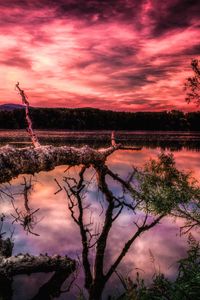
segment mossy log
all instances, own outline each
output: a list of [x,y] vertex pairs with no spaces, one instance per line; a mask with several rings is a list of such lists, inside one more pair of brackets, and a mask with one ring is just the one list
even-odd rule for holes
[[28,254],[19,254],[15,256],[12,256],[12,252],[13,244],[10,239],[5,239],[7,240],[0,239],[0,278],[11,278],[16,275],[23,274],[29,274],[41,272],[47,273],[48,272],[68,271],[69,276],[75,270],[76,266],[76,262],[67,256],[61,256],[57,255],[51,256],[40,254],[39,256],[35,256]]
[[46,272],[61,271],[70,270],[70,275],[75,269],[75,261],[74,261],[70,259],[66,256],[62,256],[56,255],[52,256],[44,255],[34,256],[28,254],[28,253],[26,254],[20,254],[6,258],[0,258],[0,276],[11,277],[21,274],[29,274],[41,272],[48,273]]
[[48,256],[47,254],[43,255],[35,256],[28,254],[19,254],[15,256],[12,256],[12,250],[14,245],[10,238],[4,239],[0,235],[0,299],[11,300],[13,295],[12,284],[14,275],[20,275],[25,274],[29,275],[33,273],[43,273],[54,272],[51,278],[42,286],[40,288],[38,292],[33,299],[37,300],[42,299],[50,300],[60,295],[61,288],[66,279],[74,272],[76,268],[76,264],[75,260],[73,260],[66,256],[58,256],[60,255]]
[[[53,169],[57,166],[62,165],[67,165],[71,166],[83,164],[84,165],[96,165],[104,163],[107,157],[115,151],[119,149],[125,149],[119,144],[107,148],[98,150],[85,146],[81,148],[70,147],[66,146],[56,147],[51,145],[38,147],[14,148],[9,146],[1,147],[0,150],[0,183],[8,182],[12,179],[21,174],[32,174],[37,173],[41,171],[48,171]],[[141,148],[132,148],[132,150],[137,150]]]

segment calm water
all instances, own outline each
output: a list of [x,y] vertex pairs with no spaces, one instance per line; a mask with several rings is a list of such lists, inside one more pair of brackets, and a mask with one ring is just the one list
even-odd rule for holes
[[[7,232],[14,229],[14,254],[28,252],[34,255],[41,253],[67,255],[76,259],[81,253],[81,246],[79,232],[77,227],[72,220],[67,207],[67,198],[64,191],[54,194],[58,189],[55,178],[61,183],[67,166],[61,166],[50,172],[42,172],[34,176],[33,189],[29,198],[29,204],[32,210],[40,209],[35,217],[36,224],[33,231],[41,236],[30,235],[26,233],[19,224],[11,224],[14,219],[10,216],[15,213],[8,198],[1,198],[1,211],[8,216],[5,228]],[[117,133],[118,138],[132,145],[144,145],[141,151],[118,151],[109,157],[107,165],[125,179],[133,165],[141,166],[150,158],[154,158],[160,153],[161,149],[166,151],[173,150],[178,169],[192,171],[195,178],[200,181],[200,161],[199,157],[200,141],[200,133],[171,133],[155,133]],[[149,250],[154,254],[157,269],[163,272],[170,278],[174,278],[177,268],[175,261],[185,255],[187,247],[187,236],[180,236],[179,228],[183,223],[181,219],[175,221],[167,217],[156,227],[145,233],[136,241],[120,266],[119,271],[125,275],[129,274],[134,277],[138,267],[141,274],[147,281],[151,280],[155,270],[150,258]],[[115,258],[125,242],[135,230],[133,224],[134,218],[128,211],[124,211],[116,222],[111,232],[106,254],[106,266],[110,264]],[[62,138],[66,144],[74,143],[74,137],[85,144],[85,139],[94,146],[109,143],[110,132],[92,133],[40,132],[40,137],[45,143],[53,140],[57,144],[63,143]],[[50,275],[37,274],[29,276],[16,276],[13,284],[14,294],[13,299],[31,299],[37,292],[40,286],[46,282]],[[100,197],[94,180],[88,189],[87,199],[92,203],[91,208],[94,224],[102,224],[101,206],[99,205]],[[0,141],[2,145],[9,142],[14,146],[18,143],[28,141],[23,132],[0,132]],[[19,194],[22,190],[23,177],[21,176],[11,182],[11,186],[6,185],[7,190],[15,194],[15,205],[23,210],[23,203],[22,198]],[[107,287],[107,293],[111,288],[117,295],[120,291],[121,287],[117,278],[113,276]],[[70,293],[62,294],[59,299],[76,299],[79,290],[75,285]],[[70,172],[71,176],[77,176],[80,167],[73,167]],[[82,289],[82,270],[80,270],[77,282],[78,286]],[[110,186],[115,193],[119,192],[114,183],[110,182]],[[94,172],[91,168],[87,174],[88,178],[93,177]],[[198,232],[194,231],[194,236],[198,239]]]
[[[120,131],[116,131],[116,141],[122,143],[126,145],[131,145],[144,146],[152,148],[161,147],[162,149],[179,150],[183,147],[189,149],[200,149],[200,132],[171,132],[163,131],[158,132],[150,131],[134,131],[130,132]],[[110,145],[110,141],[111,131],[86,131],[82,132],[78,131],[49,131],[41,130],[36,132],[40,140],[41,144],[50,144],[63,145],[67,144],[79,146],[85,145],[86,143],[94,147],[99,147],[103,146]],[[0,144],[3,145],[9,144],[15,146],[24,146],[30,144],[30,140],[28,136],[26,131],[22,130],[8,131],[0,130]]]

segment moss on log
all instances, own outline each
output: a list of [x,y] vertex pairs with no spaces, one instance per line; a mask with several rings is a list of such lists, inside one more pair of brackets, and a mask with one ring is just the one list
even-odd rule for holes
[[32,174],[37,173],[41,171],[48,171],[53,169],[57,166],[62,165],[70,165],[70,166],[83,164],[85,165],[94,164],[98,164],[104,162],[108,156],[116,150],[120,148],[120,145],[113,146],[106,149],[95,150],[87,146],[81,148],[67,147],[69,146],[56,147],[50,145],[46,146],[42,146],[35,148],[31,147],[21,148],[15,148],[7,146],[0,148],[0,183],[9,182],[13,178],[21,174]]
[[16,275],[23,274],[29,274],[41,272],[47,273],[48,272],[56,272],[67,271],[69,275],[75,270],[76,266],[76,262],[67,256],[61,256],[57,255],[51,256],[41,254],[38,256],[34,256],[27,253],[25,254],[19,254],[15,256],[12,256],[13,242],[9,239],[4,240],[0,237],[0,278],[11,278]]

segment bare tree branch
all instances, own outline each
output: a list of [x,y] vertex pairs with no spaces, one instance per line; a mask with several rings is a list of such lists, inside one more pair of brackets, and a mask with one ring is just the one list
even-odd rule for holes
[[27,233],[27,234],[30,233],[36,236],[38,236],[40,235],[34,232],[33,231],[34,227],[38,222],[35,215],[39,210],[39,208],[35,209],[36,210],[31,209],[29,205],[29,201],[28,197],[30,192],[32,188],[32,180],[31,176],[28,183],[26,177],[22,177],[24,178],[24,183],[21,185],[24,186],[23,191],[20,195],[23,195],[24,201],[24,210],[19,210],[15,205],[15,200],[13,196],[10,197],[12,206],[15,212],[15,215],[13,214],[10,215],[14,218],[14,221],[11,223],[19,223]]
[[162,215],[158,217],[154,220],[154,221],[147,225],[144,225],[144,224],[140,227],[138,229],[134,235],[127,241],[118,257],[112,265],[105,276],[106,280],[108,280],[117,268],[120,263],[130,248],[133,243],[136,239],[137,238],[144,232],[148,230],[153,227],[160,222],[160,220],[166,215]]
[[[76,186],[72,187],[70,184],[70,179],[72,178],[65,177],[64,180],[67,184],[71,194],[66,189],[70,203],[69,210],[70,208],[72,218],[73,218],[76,223],[79,227],[81,237],[82,241],[82,247],[83,245],[82,253],[83,265],[85,273],[85,288],[88,289],[91,285],[93,280],[92,276],[90,263],[89,260],[89,243],[87,233],[89,232],[87,227],[84,223],[83,216],[84,218],[83,212],[84,212],[81,195],[81,192],[84,187],[84,174],[87,168],[87,166],[83,166],[80,171],[79,174],[79,181],[78,181]],[[75,197],[77,201],[77,205],[79,214],[77,218],[76,219],[74,211],[73,209],[75,205],[73,200],[72,200],[71,196]]]
[[31,138],[32,142],[35,148],[40,147],[40,144],[36,135],[33,130],[32,123],[29,112],[29,103],[27,99],[28,99],[26,95],[25,96],[25,92],[19,87],[19,81],[16,85],[16,89],[18,89],[20,96],[21,94],[22,102],[25,106],[26,115],[26,119],[28,126],[27,130]]

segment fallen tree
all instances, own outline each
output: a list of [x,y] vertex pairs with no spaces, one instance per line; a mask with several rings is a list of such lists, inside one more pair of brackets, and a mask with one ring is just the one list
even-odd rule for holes
[[103,149],[96,150],[87,146],[80,148],[65,146],[57,147],[50,145],[44,146],[40,145],[37,137],[32,127],[32,122],[29,113],[29,103],[23,90],[19,86],[18,82],[15,87],[18,89],[22,99],[22,103],[25,104],[26,114],[26,118],[28,126],[27,130],[32,141],[32,147],[20,148],[15,148],[10,146],[0,147],[0,183],[9,182],[13,178],[21,174],[33,174],[42,171],[49,171],[60,165],[66,165],[71,166],[83,164],[84,165],[96,165],[104,163],[107,157],[115,151],[120,149],[129,150],[140,150],[142,147],[125,147],[120,144],[116,144],[114,132],[111,135],[111,147]]
[[[57,255],[51,256],[40,254],[39,256],[35,256],[28,254],[19,254],[15,256],[12,255],[12,251],[14,245],[10,238],[4,239],[0,238],[0,299],[2,295],[4,299],[11,299],[11,294],[12,288],[11,288],[13,277],[14,276],[22,274],[26,274],[29,275],[33,273],[41,273],[55,272],[49,281],[43,285],[40,289],[39,293],[33,299],[43,299],[38,297],[45,294],[45,299],[52,299],[51,296],[58,294],[64,281],[75,271],[76,267],[76,262],[67,256],[61,256]],[[51,289],[48,287],[51,286]]]
[[34,273],[43,272],[64,271],[67,269],[69,274],[71,274],[75,269],[75,261],[74,261],[70,259],[66,256],[62,257],[58,255],[50,256],[49,257],[46,253],[45,255],[33,256],[27,253],[28,254],[19,254],[15,256],[5,257],[0,257],[0,277],[4,276],[7,277],[11,278],[13,276],[21,274],[30,274]]
[[[65,146],[57,147],[52,146],[52,145],[36,147],[36,148],[31,147],[21,148],[14,148],[9,146],[1,147],[0,150],[0,183],[9,182],[13,178],[21,174],[32,174],[37,173],[41,171],[48,171],[53,169],[57,166],[62,165],[66,165],[71,166],[83,164],[84,165],[96,165],[104,163],[107,157],[115,151],[119,149],[127,149],[118,144],[104,149],[96,150],[86,146],[79,148]],[[131,148],[133,150],[137,150],[141,148]]]

